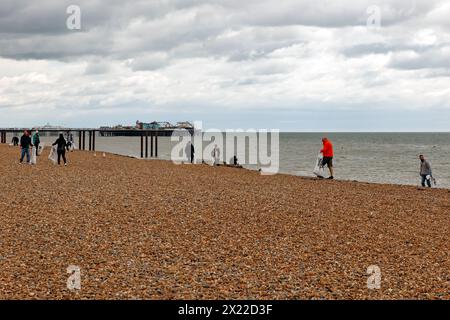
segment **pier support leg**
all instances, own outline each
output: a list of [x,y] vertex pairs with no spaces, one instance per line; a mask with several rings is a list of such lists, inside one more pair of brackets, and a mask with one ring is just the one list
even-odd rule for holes
[[148,158],[148,132],[146,132],[145,137],[145,158]]
[[80,150],[82,150],[82,133],[80,130],[78,133],[79,137],[79,141],[78,148]]
[[141,132],[140,139],[140,150],[141,152],[140,153],[142,159],[144,156],[143,150],[144,138],[143,134]]
[[151,156],[153,159],[154,153],[154,134],[155,133],[151,132],[151,137],[150,135],[151,143],[150,141]]
[[92,149],[92,132],[93,131],[89,130],[89,151],[93,150]]
[[155,156],[157,159],[158,155],[158,138],[159,132],[156,132],[155,139]]
[[86,141],[85,131],[83,130],[82,136],[83,134],[82,150],[85,150],[85,139]]
[[95,151],[96,149],[95,145],[96,141],[96,132],[94,129],[92,132],[92,150]]

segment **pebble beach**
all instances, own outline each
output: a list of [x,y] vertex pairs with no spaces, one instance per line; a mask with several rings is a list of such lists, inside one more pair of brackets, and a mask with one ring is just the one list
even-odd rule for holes
[[[49,151],[47,147],[35,166],[18,163],[19,149],[5,145],[0,146],[0,299],[433,299],[450,299],[450,191],[446,189],[425,189],[412,186],[374,184],[346,181],[330,181],[284,175],[264,176],[255,171],[225,167],[213,167],[206,165],[176,165],[169,161],[136,159],[116,155],[79,151],[68,153],[69,167],[55,166],[47,159]],[[67,286],[69,265],[78,266],[81,272],[81,289],[70,290]],[[368,266],[377,266],[381,272],[380,289],[368,289]]]

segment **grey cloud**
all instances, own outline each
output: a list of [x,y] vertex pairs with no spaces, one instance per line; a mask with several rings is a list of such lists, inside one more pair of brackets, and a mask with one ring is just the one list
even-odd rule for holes
[[446,68],[448,69],[439,69],[437,70],[435,69],[428,72],[427,71],[426,77],[431,78],[450,78],[450,68]]
[[108,56],[113,54],[113,40],[108,35],[107,30],[103,29],[95,29],[88,32],[71,31],[64,34],[40,34],[34,35],[24,34],[0,36],[0,56],[15,59],[49,59],[62,60],[84,56]]
[[435,52],[435,53],[450,46],[450,43],[442,42],[443,43],[424,45],[419,44],[401,43],[386,43],[376,42],[374,43],[360,44],[352,46],[348,46],[341,49],[341,53],[348,57],[360,57],[365,55],[376,54],[384,54],[409,51],[413,51],[419,54],[425,54]]
[[[69,57],[88,55],[108,56],[124,59],[128,59],[147,52],[170,51],[175,55],[180,47],[191,48],[192,52],[183,51],[184,55],[201,56],[207,54],[226,55],[231,60],[243,60],[264,55],[274,50],[287,46],[301,40],[294,34],[283,35],[283,26],[313,26],[329,28],[335,28],[347,26],[364,26],[367,18],[366,9],[373,3],[367,0],[357,2],[346,0],[339,2],[324,0],[320,1],[290,0],[276,2],[269,0],[249,0],[244,2],[235,0],[168,0],[151,1],[139,0],[127,2],[116,0],[103,1],[99,0],[81,0],[76,2],[82,9],[82,31],[77,33],[66,29],[66,7],[74,2],[70,0],[43,0],[39,1],[13,0],[3,0],[0,4],[0,56],[19,59],[62,59]],[[422,4],[414,11],[409,10],[415,0],[398,0],[394,2],[382,0],[379,4],[383,11],[383,23],[388,24],[400,23],[413,17],[418,13],[423,15],[433,9],[435,2],[429,1]],[[243,31],[241,35],[229,39],[221,37],[231,30]]]
[[108,73],[111,69],[110,63],[101,61],[95,60],[94,61],[89,63],[86,68],[85,70],[85,74],[88,75],[95,75],[104,74]]
[[396,50],[397,49],[393,46],[388,45],[384,43],[372,43],[368,44],[361,44],[353,46],[342,48],[341,53],[348,57],[357,57],[366,55],[371,54],[386,54],[392,51]]
[[288,27],[281,27],[277,28],[271,27],[261,27],[259,28],[245,28],[238,31],[229,31],[205,43],[204,48],[213,55],[226,55],[230,61],[238,61],[255,59],[263,57],[278,49],[301,43],[308,41],[302,37],[294,28]]
[[293,70],[292,66],[288,63],[283,62],[275,59],[267,59],[258,62],[253,69],[253,74],[255,75],[264,76],[268,76],[281,74],[285,74],[290,72]]
[[66,22],[68,15],[66,11],[67,7],[71,5],[79,5],[82,15],[82,25],[84,30],[88,30],[102,26],[112,27],[111,29],[125,25],[132,17],[144,16],[149,19],[154,19],[166,14],[172,10],[188,7],[194,5],[196,1],[171,1],[172,6],[164,6],[162,1],[151,1],[139,0],[131,1],[109,0],[105,1],[99,0],[42,0],[38,1],[22,0],[2,0],[0,4],[0,29],[2,33],[11,33],[15,34],[20,33],[34,34],[55,33],[67,33]]
[[388,65],[389,67],[397,69],[409,70],[428,69],[450,68],[450,46],[446,47],[436,48],[422,52],[412,51],[407,51],[395,53],[391,58]]
[[236,3],[243,7],[236,16],[242,23],[254,25],[274,26],[291,25],[301,25],[336,28],[350,26],[365,26],[368,17],[367,10],[371,5],[377,5],[381,10],[382,23],[387,26],[403,22],[419,15],[424,15],[432,10],[436,3],[432,1],[427,1],[419,2],[415,0],[407,0],[387,1],[383,0],[375,2],[371,1],[353,1],[349,0],[335,1],[321,0],[323,1],[301,1],[293,0],[279,1],[276,6],[270,1],[248,0],[243,5],[242,1],[232,1],[236,6]]
[[134,71],[154,71],[164,67],[169,64],[169,60],[168,55],[162,52],[159,52],[137,57],[127,62],[127,65]]

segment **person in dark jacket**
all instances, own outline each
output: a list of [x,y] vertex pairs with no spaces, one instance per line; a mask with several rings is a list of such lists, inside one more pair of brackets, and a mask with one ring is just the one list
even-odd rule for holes
[[20,163],[22,163],[25,156],[26,154],[27,159],[27,163],[30,163],[31,158],[30,153],[30,147],[34,147],[33,146],[30,135],[28,131],[24,131],[24,133],[21,138],[20,141],[21,155],[20,159]]
[[36,130],[35,133],[32,138],[33,145],[36,147],[36,156],[39,156],[39,151],[40,139],[40,135],[38,130]]
[[15,135],[12,139],[12,145],[14,146],[18,146],[19,144],[19,138],[16,136]]
[[64,138],[63,134],[60,134],[58,139],[52,144],[53,146],[57,145],[58,164],[59,166],[60,164],[61,156],[63,159],[65,167],[66,165],[67,167],[67,162],[65,154],[66,154],[66,150],[67,144],[66,140]]
[[194,159],[195,151],[193,144],[190,142],[188,142],[185,148],[185,152],[187,157],[187,159],[191,164],[194,163]]

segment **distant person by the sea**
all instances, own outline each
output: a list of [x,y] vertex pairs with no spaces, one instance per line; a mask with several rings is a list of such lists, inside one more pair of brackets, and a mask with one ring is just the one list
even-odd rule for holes
[[20,159],[20,163],[23,163],[23,161],[26,154],[27,159],[27,163],[30,163],[31,157],[30,151],[30,147],[33,147],[32,141],[30,135],[30,133],[26,130],[25,130],[20,140],[21,155]]
[[216,166],[220,164],[220,150],[217,144],[214,147],[213,151],[212,149],[212,154],[211,154],[213,158],[214,162],[214,166]]
[[327,179],[334,179],[333,170],[333,159],[334,155],[333,146],[332,142],[326,137],[322,138],[323,147],[321,151],[323,158],[321,165],[323,167],[327,166],[330,172],[330,177]]
[[36,156],[39,156],[39,151],[40,139],[40,135],[38,130],[36,130],[32,138],[33,145],[35,146],[36,150]]
[[435,179],[433,178],[432,174],[432,171],[430,163],[425,159],[424,155],[420,155],[419,158],[421,162],[420,163],[420,168],[421,184],[424,188],[425,186],[425,182],[431,189],[431,181]]
[[66,141],[63,135],[64,134],[60,134],[58,139],[51,145],[56,146],[57,146],[58,165],[60,165],[61,159],[62,156],[64,163],[65,166],[67,166],[66,153],[67,142]]
[[195,149],[192,143],[190,142],[188,142],[185,148],[185,152],[188,160],[191,164],[194,162]]
[[68,134],[67,139],[67,146],[66,144],[67,151],[73,151],[74,149],[74,141],[73,134]]
[[19,138],[16,136],[15,135],[12,139],[11,145],[12,144],[14,146],[18,146],[19,144]]

